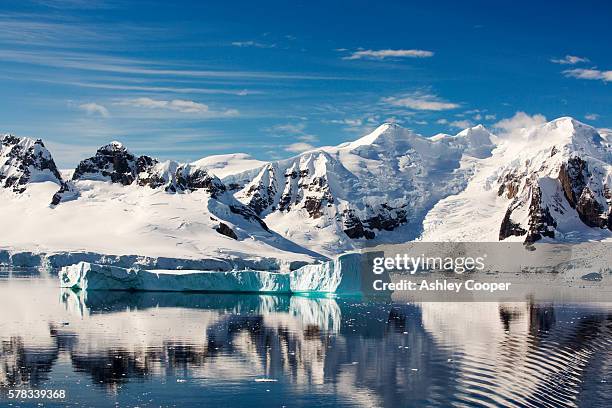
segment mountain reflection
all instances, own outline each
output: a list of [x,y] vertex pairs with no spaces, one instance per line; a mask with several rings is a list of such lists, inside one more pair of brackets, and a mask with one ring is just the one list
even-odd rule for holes
[[69,361],[74,372],[86,376],[97,387],[112,393],[122,393],[124,384],[142,381],[192,381],[205,387],[215,381],[252,382],[259,378],[293,386],[323,387],[338,400],[349,400],[351,405],[369,406],[468,405],[572,406],[588,403],[594,406],[612,396],[607,380],[611,372],[612,316],[609,306],[591,307],[564,307],[551,304],[519,303],[441,303],[399,304],[389,301],[253,295],[99,292],[75,292],[65,289],[60,295],[61,316],[49,315],[46,331],[34,332],[34,338],[28,338],[25,331],[13,326],[3,327],[0,360],[0,387],[41,386],[61,359]]

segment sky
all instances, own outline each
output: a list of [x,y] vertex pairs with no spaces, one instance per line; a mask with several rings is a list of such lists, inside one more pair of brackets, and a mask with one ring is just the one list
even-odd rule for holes
[[509,121],[526,122],[570,116],[599,128],[612,128],[612,3],[601,1],[560,2],[538,1],[493,3],[482,1],[415,2],[399,1],[225,1],[3,0],[0,6],[0,132],[43,139],[60,167],[70,168],[108,142],[118,139],[136,154],[147,154],[163,159],[190,161],[209,155],[243,152],[265,161],[287,157],[316,146],[334,145],[360,137],[386,121],[396,122],[428,137],[441,132],[454,134],[466,127],[481,123],[493,129],[509,125]]

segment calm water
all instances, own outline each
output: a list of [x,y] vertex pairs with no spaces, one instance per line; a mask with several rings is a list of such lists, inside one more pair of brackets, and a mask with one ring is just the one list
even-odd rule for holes
[[[612,398],[612,304],[567,305],[515,303],[434,303],[412,304],[381,300],[362,300],[248,295],[94,292],[85,294],[57,288],[55,277],[33,272],[0,272],[0,406],[136,406],[140,407],[263,406],[278,407],[345,406],[384,407],[441,406],[608,407]],[[66,389],[65,401],[7,401],[8,389]]]

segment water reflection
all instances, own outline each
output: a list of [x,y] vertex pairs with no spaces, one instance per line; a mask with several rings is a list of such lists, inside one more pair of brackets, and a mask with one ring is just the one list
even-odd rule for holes
[[[94,383],[100,398],[109,394],[121,399],[133,394],[146,395],[149,402],[159,405],[165,397],[182,406],[198,406],[197,399],[206,396],[208,402],[249,406],[254,400],[271,405],[335,405],[358,406],[579,406],[606,406],[612,395],[609,381],[612,370],[612,311],[609,304],[581,306],[523,303],[445,303],[401,304],[390,301],[248,295],[102,292],[78,292],[59,290],[43,280],[0,281],[0,390],[18,386],[45,387],[58,381],[58,371],[69,377],[73,384]],[[178,386],[186,382],[189,392]]]

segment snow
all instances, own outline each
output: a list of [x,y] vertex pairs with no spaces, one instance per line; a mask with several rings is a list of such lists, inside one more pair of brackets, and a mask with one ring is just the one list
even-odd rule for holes
[[221,179],[223,179],[228,176],[254,169],[264,166],[267,162],[258,160],[247,154],[243,153],[233,153],[235,154],[215,155],[206,157],[192,163],[195,167],[207,170]]
[[141,270],[130,268],[122,268],[105,265],[99,265],[83,262],[62,268],[60,272],[60,281],[62,287],[86,290],[131,290],[154,291],[203,291],[226,292],[264,292],[289,293],[289,275],[285,273],[280,273],[250,270],[221,272],[184,270],[180,271],[172,270]]
[[[5,189],[0,189],[1,208],[0,223],[8,233],[0,234],[0,250],[25,251],[47,254],[70,253],[93,253],[110,256],[138,255],[143,257],[194,260],[208,259],[218,261],[248,260],[262,264],[265,259],[276,260],[268,263],[278,268],[295,261],[311,262],[317,256],[275,234],[264,231],[258,223],[249,221],[231,212],[227,206],[213,199],[203,190],[182,194],[168,194],[162,189],[152,189],[135,185],[125,186],[99,181],[76,181],[81,196],[75,200],[64,202],[54,208],[49,207],[50,199],[58,188],[57,184],[49,182],[31,184],[23,194],[15,194]],[[220,234],[214,229],[221,221],[232,228],[238,237],[238,241]]]
[[[528,178],[533,178],[542,195],[542,207],[549,207],[557,223],[554,239],[571,242],[612,239],[612,234],[609,230],[589,227],[583,223],[567,201],[558,181],[560,166],[571,157],[578,157],[585,161],[593,176],[588,179],[588,186],[593,191],[604,192],[604,185],[612,185],[612,151],[595,129],[567,116],[535,127],[520,130],[509,135],[494,138],[497,145],[491,156],[480,160],[463,161],[462,165],[472,165],[474,175],[464,189],[437,202],[423,220],[423,232],[419,239],[425,241],[459,241],[492,242],[498,241],[500,226],[511,200],[504,195],[498,196],[499,180],[508,174],[518,175],[521,191],[526,185]],[[525,204],[512,214],[512,220],[525,228],[528,224],[529,196],[524,196]],[[604,209],[608,206],[602,193],[597,199]],[[513,236],[506,239],[519,241],[525,238],[520,236]]]

